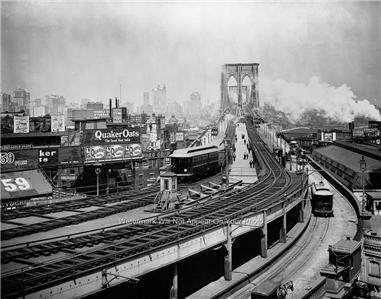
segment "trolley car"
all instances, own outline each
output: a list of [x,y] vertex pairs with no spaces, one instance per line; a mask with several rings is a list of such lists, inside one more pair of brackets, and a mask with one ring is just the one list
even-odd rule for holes
[[177,174],[179,181],[189,181],[197,179],[201,177],[208,176],[219,172],[221,164],[221,152],[218,147],[219,146],[206,146],[190,148],[175,150],[169,157],[171,160],[171,171]]
[[333,217],[333,194],[327,181],[321,179],[321,181],[313,183],[311,187],[311,195],[312,211],[315,216],[320,216]]

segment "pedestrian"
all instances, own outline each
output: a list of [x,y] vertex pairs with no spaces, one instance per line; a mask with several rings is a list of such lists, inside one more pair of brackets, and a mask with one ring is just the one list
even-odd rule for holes
[[246,146],[246,140],[244,138],[244,143]]
[[249,163],[251,169],[252,167],[252,161],[250,159]]

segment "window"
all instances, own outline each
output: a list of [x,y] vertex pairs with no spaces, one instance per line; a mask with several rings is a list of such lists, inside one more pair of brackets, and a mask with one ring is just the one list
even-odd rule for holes
[[381,273],[380,262],[379,262],[375,260],[370,260],[369,263],[369,274],[370,276],[374,276],[380,278],[381,278]]
[[164,190],[168,190],[169,188],[169,181],[170,180],[166,179],[164,181]]

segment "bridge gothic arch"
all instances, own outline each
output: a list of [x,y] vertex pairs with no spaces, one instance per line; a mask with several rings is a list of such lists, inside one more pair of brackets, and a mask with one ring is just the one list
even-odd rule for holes
[[[242,107],[242,96],[245,91],[246,97],[245,95],[246,101],[250,106],[259,107],[258,82],[258,71],[259,63],[250,63],[248,64],[227,64],[223,65],[222,69],[221,78],[221,108],[223,109],[229,106],[233,103],[230,93],[234,88],[231,86],[229,86],[229,82],[233,77],[237,83],[236,89],[238,97],[237,98],[237,104]],[[248,78],[250,82],[250,86],[248,88],[244,83],[247,79]]]

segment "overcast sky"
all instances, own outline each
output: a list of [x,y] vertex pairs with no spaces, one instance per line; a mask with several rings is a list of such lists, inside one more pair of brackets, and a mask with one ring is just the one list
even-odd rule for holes
[[70,102],[85,98],[104,101],[111,97],[119,96],[119,83],[123,86],[122,99],[142,103],[143,91],[150,91],[159,84],[166,83],[169,100],[187,100],[191,92],[198,91],[205,103],[207,98],[215,102],[220,101],[220,80],[221,66],[226,63],[253,62],[260,63],[259,76],[271,80],[281,79],[288,82],[308,83],[311,77],[316,76],[322,81],[334,86],[345,84],[350,87],[356,96],[381,103],[381,2],[321,2],[313,4],[309,2],[251,2],[211,2],[207,3],[193,2],[80,2],[1,2],[2,91],[11,93],[18,85],[31,91],[31,98],[43,98],[48,94],[54,93],[65,96]]

